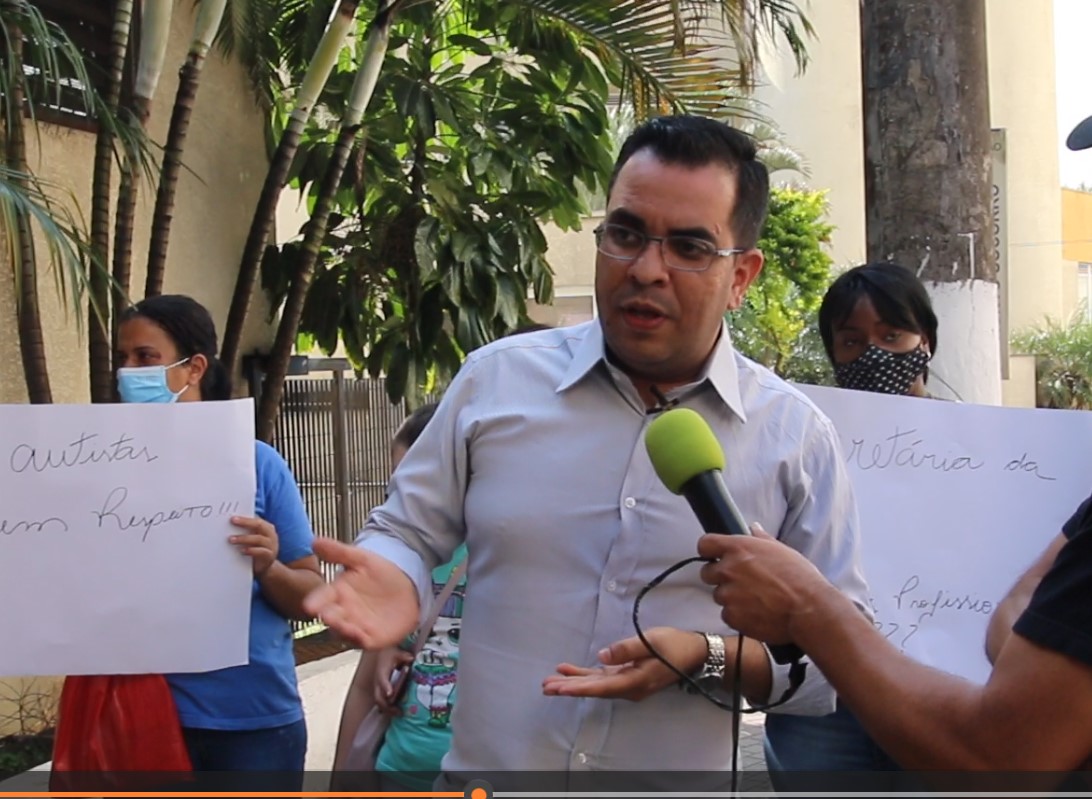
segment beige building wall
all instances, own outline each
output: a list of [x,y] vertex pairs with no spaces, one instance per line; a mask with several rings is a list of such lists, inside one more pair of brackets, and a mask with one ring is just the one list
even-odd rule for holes
[[[241,66],[224,61],[214,48],[204,69],[186,145],[185,166],[179,180],[164,291],[189,294],[207,306],[222,332],[246,235],[267,167],[263,121]],[[48,361],[55,403],[81,403],[89,400],[86,336],[80,336],[77,319],[59,298],[45,248],[38,243],[39,282]],[[95,136],[88,132],[44,124],[39,126],[40,138],[28,134],[29,163],[38,176],[70,191],[84,219],[89,221]],[[149,122],[150,139],[161,145],[166,137],[177,84],[177,70],[184,61],[192,31],[194,4],[188,0],[176,0],[168,53]],[[10,266],[4,263],[0,280],[0,404],[27,401],[16,332],[14,292]],[[133,249],[132,296],[142,296],[156,187],[145,182],[140,185]],[[254,297],[242,352],[264,345],[270,336],[265,320],[269,309],[260,291]],[[112,174],[117,185],[116,164]]]
[[803,75],[798,75],[790,53],[766,47],[763,53],[764,84],[754,93],[762,112],[784,134],[785,143],[803,156],[808,175],[774,174],[773,181],[792,182],[812,189],[829,190],[829,220],[835,227],[830,246],[836,269],[847,268],[864,262],[866,255],[863,137],[861,82],[859,6],[857,0],[824,0],[808,4],[806,12],[815,29],[817,38],[806,43],[811,61]]
[[596,251],[593,230],[603,219],[602,213],[597,213],[583,220],[582,228],[577,231],[564,231],[551,223],[544,226],[548,249],[546,255],[554,271],[554,302],[548,306],[541,306],[529,300],[528,314],[536,321],[555,326],[565,326],[580,323],[595,318],[596,312],[594,300],[594,270]]
[[[267,167],[263,121],[240,65],[225,62],[214,49],[204,70],[185,150],[185,167],[180,177],[165,282],[165,292],[190,294],[208,307],[222,332],[247,231]],[[89,402],[87,341],[78,331],[78,319],[59,298],[45,247],[38,241],[39,288],[47,355],[55,403]],[[71,193],[84,219],[89,219],[95,136],[91,133],[44,124],[39,127],[40,138],[28,131],[30,167],[42,178]],[[19,351],[11,267],[0,250],[0,399],[0,403],[22,403],[27,401]],[[150,137],[160,145],[165,140],[177,83],[177,69],[183,63],[192,31],[194,4],[191,0],[176,0],[167,59],[150,117]],[[0,736],[19,732],[19,707],[26,704],[45,705],[48,714],[57,680],[0,680]],[[141,183],[133,248],[132,295],[142,297],[155,186]],[[243,351],[266,346],[272,335],[265,321],[269,309],[259,289],[252,303]]]
[[991,124],[1006,131],[1007,146],[1008,244],[1009,283],[1008,288],[1009,327],[1011,332],[1048,317],[1059,319],[1065,314],[1063,300],[1065,277],[1061,259],[1062,219],[1056,114],[1053,2],[1037,0],[1034,14],[1028,13],[1029,4],[1020,0],[986,0],[987,13]]

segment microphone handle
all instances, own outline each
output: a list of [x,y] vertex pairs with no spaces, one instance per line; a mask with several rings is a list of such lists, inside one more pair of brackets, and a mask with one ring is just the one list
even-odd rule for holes
[[[680,493],[687,499],[705,532],[715,534],[750,535],[748,527],[722,480],[719,471],[709,470],[698,474],[682,485]],[[767,645],[775,662],[786,666],[803,658],[805,653],[794,644]]]

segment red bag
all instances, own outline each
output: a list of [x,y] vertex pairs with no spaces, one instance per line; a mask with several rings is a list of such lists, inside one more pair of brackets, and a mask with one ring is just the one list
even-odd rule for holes
[[192,768],[173,698],[166,680],[162,675],[95,675],[66,677],[61,695],[58,724],[55,735],[52,768],[51,789],[58,790],[55,782],[71,783],[77,773],[95,777],[95,782],[114,784],[121,775],[117,772],[172,772],[179,774],[191,772]]

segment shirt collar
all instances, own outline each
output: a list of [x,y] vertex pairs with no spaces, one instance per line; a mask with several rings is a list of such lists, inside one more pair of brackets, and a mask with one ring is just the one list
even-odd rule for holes
[[[722,323],[722,331],[713,352],[704,369],[694,384],[700,384],[708,380],[726,406],[742,421],[747,421],[739,388],[739,374],[734,351],[727,325]],[[605,343],[600,322],[596,320],[587,324],[587,332],[573,351],[573,358],[556,389],[559,394],[582,380],[600,363],[606,363]]]

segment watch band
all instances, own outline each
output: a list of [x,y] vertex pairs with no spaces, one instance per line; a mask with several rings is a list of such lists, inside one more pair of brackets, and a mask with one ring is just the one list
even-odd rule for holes
[[[716,687],[724,680],[726,664],[726,655],[724,641],[720,635],[704,632],[699,632],[705,639],[707,647],[707,653],[706,658],[699,670],[691,675],[691,679],[706,688],[706,683]],[[683,682],[684,687],[690,692],[694,692],[693,685]]]

